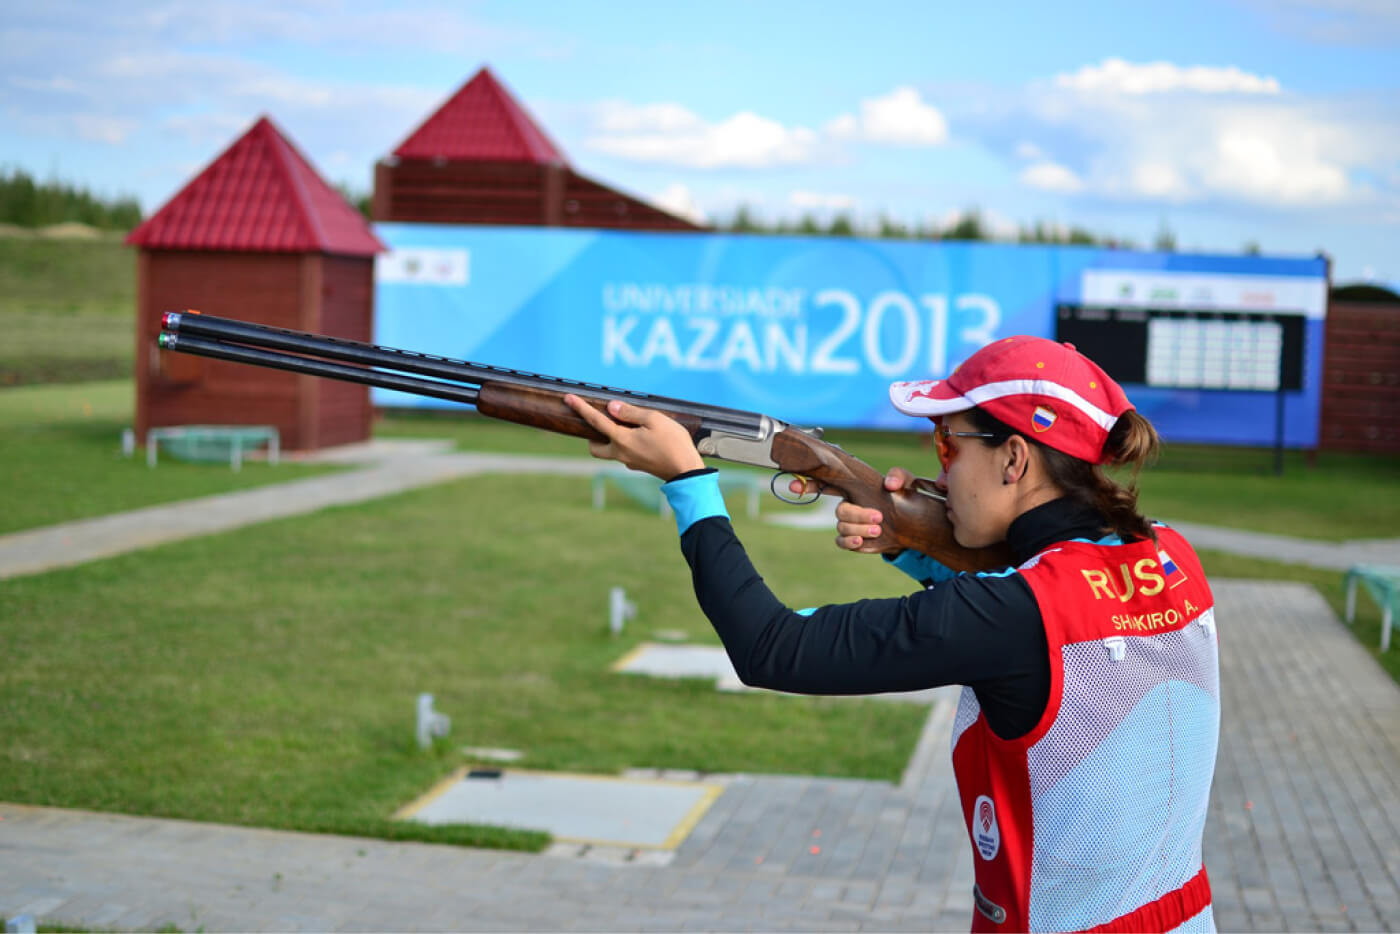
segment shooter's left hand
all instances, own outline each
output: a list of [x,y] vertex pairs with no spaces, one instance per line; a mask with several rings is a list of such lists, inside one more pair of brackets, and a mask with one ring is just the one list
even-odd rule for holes
[[566,394],[563,400],[594,428],[609,440],[605,442],[590,442],[589,451],[595,457],[615,460],[632,469],[646,472],[667,482],[680,474],[706,467],[688,431],[676,421],[662,412],[615,400],[608,402],[606,415],[598,411],[576,395]]

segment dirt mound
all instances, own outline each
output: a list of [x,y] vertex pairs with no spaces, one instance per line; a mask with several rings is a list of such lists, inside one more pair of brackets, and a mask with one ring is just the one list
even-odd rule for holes
[[39,228],[38,235],[50,239],[99,239],[105,236],[104,232],[92,226],[78,222],[64,222]]

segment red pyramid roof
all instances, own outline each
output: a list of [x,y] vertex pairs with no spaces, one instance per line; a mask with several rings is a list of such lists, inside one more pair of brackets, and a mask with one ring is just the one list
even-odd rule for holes
[[488,69],[483,67],[393,151],[398,158],[515,162],[567,165],[567,159],[526,111]]
[[158,249],[223,250],[262,252],[317,252],[353,256],[371,256],[385,249],[362,216],[330,186],[265,115],[161,208],[126,237],[129,244]]

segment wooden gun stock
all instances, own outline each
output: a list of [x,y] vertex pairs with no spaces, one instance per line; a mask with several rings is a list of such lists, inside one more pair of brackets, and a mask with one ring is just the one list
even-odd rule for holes
[[883,476],[869,465],[833,445],[791,427],[774,436],[773,457],[781,469],[813,479],[856,505],[880,510],[883,518],[882,535],[874,541],[879,551],[913,549],[959,571],[994,570],[1010,566],[1013,562],[1009,549],[1003,544],[974,549],[965,548],[956,542],[942,502],[919,492],[888,492],[883,485]]

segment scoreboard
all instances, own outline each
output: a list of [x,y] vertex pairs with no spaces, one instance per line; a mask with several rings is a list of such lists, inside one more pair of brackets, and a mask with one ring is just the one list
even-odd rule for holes
[[1057,305],[1056,340],[1071,342],[1119,382],[1168,389],[1205,389],[1270,392],[1293,391],[1303,388],[1305,316],[1300,313],[1128,308],[1064,304]]

